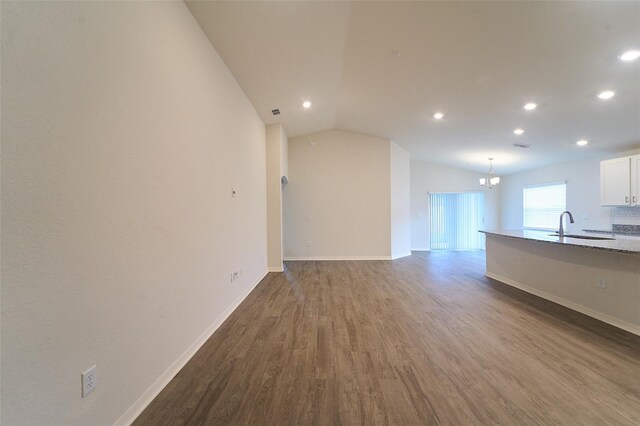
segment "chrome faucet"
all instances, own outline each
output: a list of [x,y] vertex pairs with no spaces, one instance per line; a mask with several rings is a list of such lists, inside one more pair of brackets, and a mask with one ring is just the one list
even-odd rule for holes
[[563,216],[566,214],[570,215],[569,216],[570,223],[574,224],[574,220],[572,214],[568,211],[564,211],[560,216],[559,230],[558,235],[559,233],[559,238],[564,238],[563,220]]

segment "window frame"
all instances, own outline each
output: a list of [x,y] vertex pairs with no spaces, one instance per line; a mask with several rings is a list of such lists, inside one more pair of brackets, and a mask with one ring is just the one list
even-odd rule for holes
[[[536,184],[524,185],[522,191],[522,230],[541,231],[556,231],[559,229],[556,227],[549,228],[545,227],[538,227],[526,226],[525,221],[526,210],[525,203],[526,202],[525,193],[526,189],[533,188],[546,187],[564,185],[564,206],[563,211],[566,211],[567,207],[567,180],[561,181],[556,181],[541,183]],[[565,229],[566,227],[566,216],[563,220]]]

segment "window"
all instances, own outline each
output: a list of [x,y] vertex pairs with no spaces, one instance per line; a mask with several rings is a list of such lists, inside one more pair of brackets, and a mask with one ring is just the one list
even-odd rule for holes
[[484,194],[479,192],[467,193],[429,193],[431,215],[430,238],[430,250],[484,250],[484,234],[477,231],[482,228],[484,217]]
[[523,192],[523,220],[524,228],[530,229],[555,230],[558,228],[560,214],[566,210],[566,183],[557,183],[524,187]]

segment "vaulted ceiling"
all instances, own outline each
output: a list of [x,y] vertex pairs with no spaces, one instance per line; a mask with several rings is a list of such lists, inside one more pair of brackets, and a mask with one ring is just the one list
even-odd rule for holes
[[[282,122],[290,137],[336,128],[389,138],[409,150],[413,158],[457,167],[485,171],[488,157],[495,157],[495,170],[502,174],[596,155],[640,145],[640,60],[625,62],[617,58],[625,49],[640,49],[640,2],[299,2],[187,2],[190,10],[266,123]],[[604,102],[596,95],[603,90],[613,90],[616,96]],[[528,101],[539,105],[533,112],[522,108]],[[584,148],[575,144],[580,138],[590,141]],[[513,143],[531,144],[529,149],[515,148]],[[280,108],[281,115],[272,117],[271,109]],[[445,114],[442,120],[432,118],[437,111]],[[306,99],[313,103],[310,109],[301,107]],[[519,127],[525,131],[520,137],[512,132]]]

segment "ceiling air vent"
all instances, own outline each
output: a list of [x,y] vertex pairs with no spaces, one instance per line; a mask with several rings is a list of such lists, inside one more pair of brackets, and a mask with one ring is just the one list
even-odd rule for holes
[[276,108],[277,109],[272,109],[272,115],[277,116],[275,115],[280,115],[280,110]]
[[514,143],[513,145],[514,147],[526,149],[531,147],[531,145],[529,144]]

